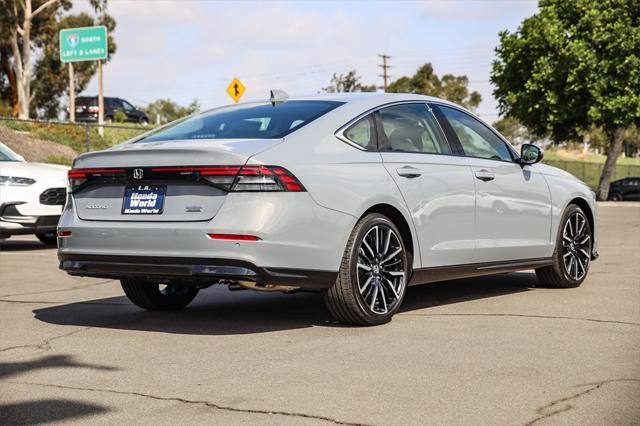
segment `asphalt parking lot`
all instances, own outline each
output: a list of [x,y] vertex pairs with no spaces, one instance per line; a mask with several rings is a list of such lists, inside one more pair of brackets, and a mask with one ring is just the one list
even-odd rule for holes
[[560,290],[537,288],[535,274],[526,272],[410,288],[401,313],[388,325],[370,328],[345,327],[331,322],[320,298],[314,294],[267,294],[213,287],[200,293],[193,304],[183,311],[169,314],[145,312],[128,303],[117,281],[71,277],[58,270],[55,250],[47,248],[31,237],[14,238],[0,245],[0,418],[4,424],[81,421],[88,424],[415,424],[578,425],[593,424],[622,425],[640,424],[640,203],[600,207],[601,228],[600,259],[593,264],[588,280],[578,289]]

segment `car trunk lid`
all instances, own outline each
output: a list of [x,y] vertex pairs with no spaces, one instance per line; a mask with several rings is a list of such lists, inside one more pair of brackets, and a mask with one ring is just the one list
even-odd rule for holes
[[213,218],[225,200],[228,188],[223,185],[212,184],[204,175],[217,174],[221,169],[226,173],[245,164],[251,156],[279,143],[282,139],[253,139],[249,140],[213,140],[129,143],[106,151],[85,154],[77,158],[69,177],[77,176],[78,181],[84,181],[74,192],[75,204],[79,218],[85,220],[118,221],[205,221]]

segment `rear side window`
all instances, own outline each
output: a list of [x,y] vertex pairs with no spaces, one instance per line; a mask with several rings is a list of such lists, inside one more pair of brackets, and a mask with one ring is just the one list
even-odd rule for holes
[[427,108],[426,104],[404,104],[383,108],[379,112],[386,141],[382,150],[396,152],[410,152],[434,154],[451,154],[451,150],[438,125],[435,118]]
[[463,148],[464,152],[467,156],[490,159],[508,161],[513,161],[510,151],[505,143],[494,133],[482,123],[469,115],[456,109],[439,105],[438,107],[451,125]]
[[331,101],[288,101],[272,107],[271,103],[242,105],[218,109],[193,116],[162,129],[138,141],[140,142],[205,139],[236,139],[281,138],[320,117],[343,103]]
[[367,150],[376,150],[377,146],[376,140],[375,123],[374,117],[370,114],[355,123],[344,132],[344,136],[352,142]]

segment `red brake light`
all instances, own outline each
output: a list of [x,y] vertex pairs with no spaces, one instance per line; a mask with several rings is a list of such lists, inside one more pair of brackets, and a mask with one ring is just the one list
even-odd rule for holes
[[200,175],[210,182],[222,186],[231,192],[303,192],[305,189],[295,176],[285,169],[277,166],[268,166],[247,165],[243,166],[233,166],[207,167],[201,168]]
[[58,230],[57,232],[57,236],[62,238],[66,237],[70,237],[72,234],[72,232],[67,230]]
[[[232,166],[180,166],[154,167],[144,173],[144,178],[155,180],[191,179],[195,180],[203,179],[226,191],[233,192],[302,192],[307,191],[292,173],[282,167],[276,166],[248,165],[241,166],[234,165]],[[97,178],[106,182],[111,182],[123,180],[128,169],[110,168],[101,169],[75,169],[69,170],[68,174],[71,190],[75,190],[91,178]]]
[[95,176],[104,177],[114,177],[119,176],[125,173],[125,169],[106,168],[102,169],[72,169],[68,171],[68,177],[70,188],[72,192],[76,190],[79,186],[86,182],[88,178]]

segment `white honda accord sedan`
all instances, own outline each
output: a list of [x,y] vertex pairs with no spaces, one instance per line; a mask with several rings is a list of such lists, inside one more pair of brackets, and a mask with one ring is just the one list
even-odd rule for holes
[[108,150],[79,156],[69,174],[71,194],[58,227],[60,268],[73,275],[120,279],[125,293],[134,304],[150,310],[180,309],[189,304],[200,290],[217,283],[232,288],[291,292],[302,289],[322,291],[330,314],[343,323],[373,325],[388,322],[400,307],[408,285],[534,268],[542,285],[553,287],[576,287],[586,279],[590,262],[597,257],[597,218],[594,194],[584,183],[565,172],[539,163],[543,155],[538,147],[525,144],[519,154],[496,130],[463,108],[436,98],[403,94],[338,94],[327,96],[289,99],[277,94],[270,101],[233,105],[197,114]]

